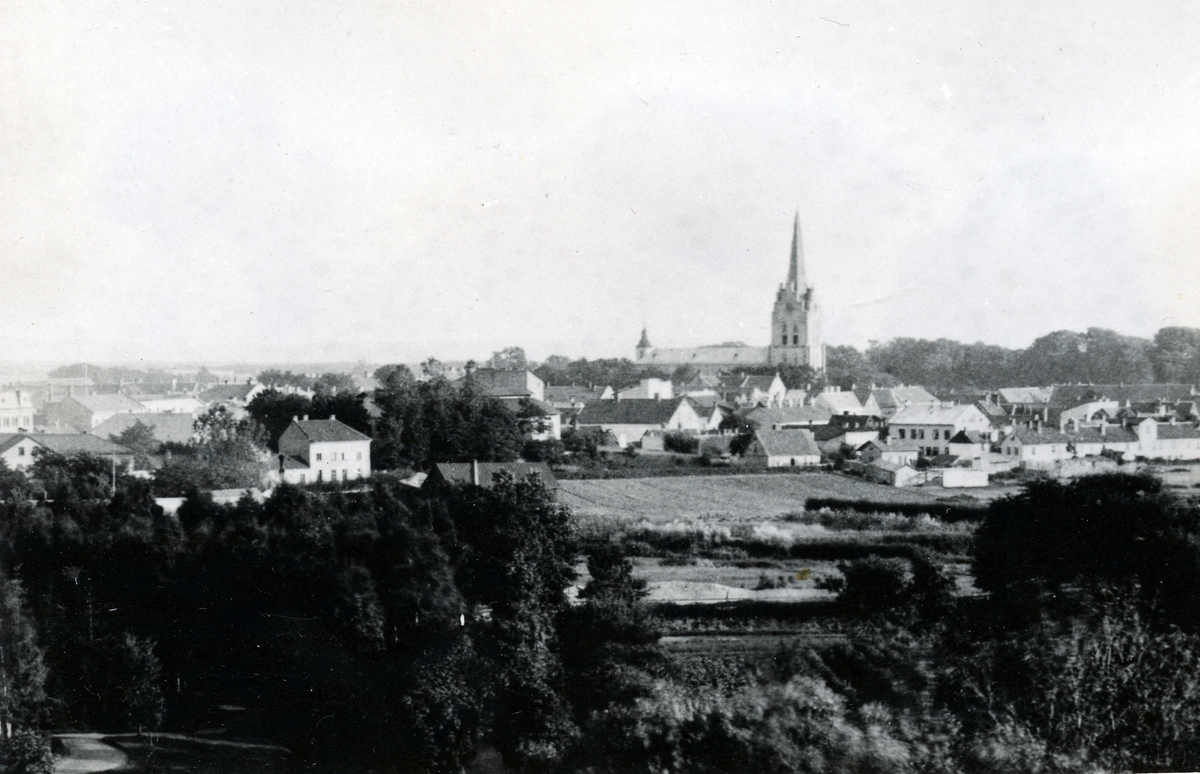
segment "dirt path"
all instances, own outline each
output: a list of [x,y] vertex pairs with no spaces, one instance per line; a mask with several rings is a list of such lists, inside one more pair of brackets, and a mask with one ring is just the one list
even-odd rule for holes
[[113,770],[125,766],[129,761],[125,753],[100,740],[101,734],[68,734],[56,736],[67,749],[67,755],[56,760],[54,770],[56,774],[80,774]]

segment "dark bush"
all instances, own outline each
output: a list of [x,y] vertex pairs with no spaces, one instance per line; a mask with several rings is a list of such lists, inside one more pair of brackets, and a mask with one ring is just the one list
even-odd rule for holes
[[663,441],[665,450],[686,454],[694,454],[698,453],[699,447],[699,439],[694,435],[680,431],[676,431],[665,434]]

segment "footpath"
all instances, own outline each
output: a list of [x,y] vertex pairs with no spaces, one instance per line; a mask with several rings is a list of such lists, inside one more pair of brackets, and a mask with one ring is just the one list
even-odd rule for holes
[[67,755],[56,758],[54,774],[83,774],[113,770],[124,766],[129,762],[126,754],[101,740],[102,734],[64,734],[55,736],[66,749]]

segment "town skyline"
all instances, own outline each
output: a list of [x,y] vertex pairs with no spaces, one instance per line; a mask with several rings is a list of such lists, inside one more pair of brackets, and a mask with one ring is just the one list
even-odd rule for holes
[[13,268],[0,321],[0,361],[178,362],[466,359],[518,343],[536,360],[547,356],[628,357],[644,323],[658,347],[686,347],[729,341],[768,344],[770,300],[784,277],[793,214],[799,210],[810,279],[822,302],[825,341],[864,348],[871,339],[948,337],[1018,348],[1051,331],[1102,327],[1146,338],[1164,326],[1200,326],[1200,236],[1195,173],[1177,160],[1194,156],[1198,103],[1191,97],[1200,56],[1190,44],[1200,20],[1191,9],[992,6],[817,6],[752,10],[714,3],[701,15],[635,6],[572,13],[539,3],[500,5],[487,10],[303,6],[299,11],[93,4],[86,13],[19,1],[3,9],[7,114],[0,118],[10,182],[0,214],[0,253]]

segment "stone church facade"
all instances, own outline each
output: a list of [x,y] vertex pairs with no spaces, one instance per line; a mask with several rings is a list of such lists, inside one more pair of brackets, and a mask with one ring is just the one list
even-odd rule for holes
[[795,220],[787,280],[778,289],[771,315],[771,343],[764,347],[729,344],[689,348],[656,348],[650,342],[645,328],[635,351],[637,365],[656,366],[668,371],[683,365],[691,366],[703,374],[713,374],[743,366],[792,364],[809,366],[818,371],[824,370],[824,349],[820,339],[819,310],[815,302],[813,289],[807,281],[798,214]]

